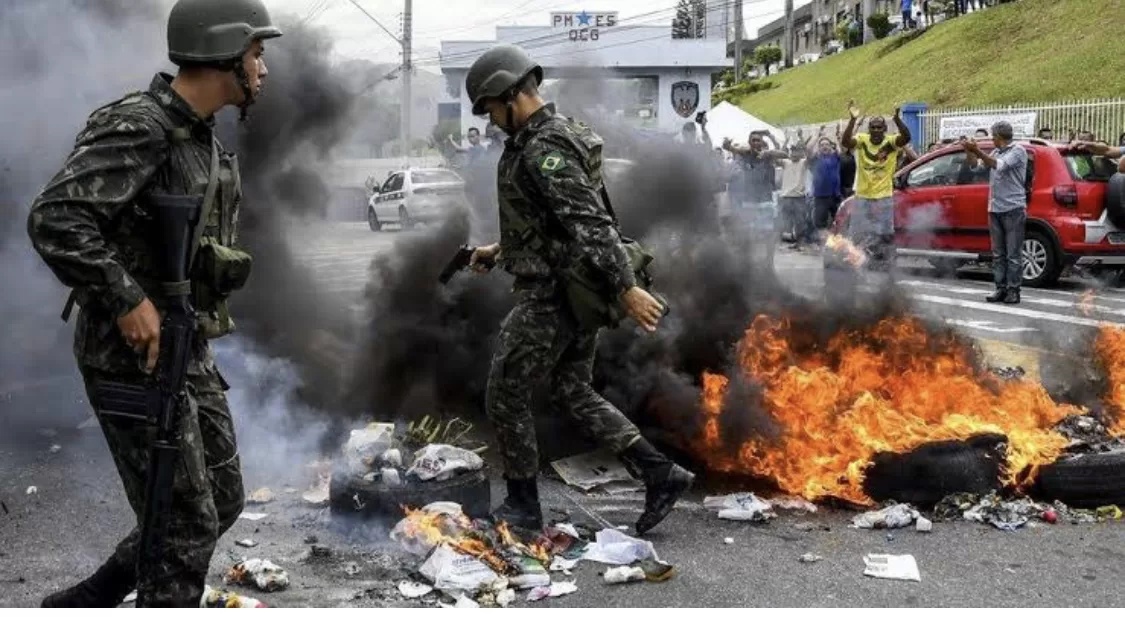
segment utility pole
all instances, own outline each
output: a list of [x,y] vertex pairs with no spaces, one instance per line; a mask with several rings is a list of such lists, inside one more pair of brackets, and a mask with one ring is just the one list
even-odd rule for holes
[[410,159],[412,89],[411,85],[412,71],[412,0],[404,0],[403,31],[401,42],[402,46],[402,98],[400,118],[402,123],[400,132],[403,145],[404,160],[408,166]]
[[786,0],[785,5],[785,28],[784,67],[789,68],[793,67],[794,44],[794,17],[793,0]]
[[735,83],[739,83],[742,81],[743,63],[743,12],[743,0],[734,0],[734,22],[735,33],[734,38],[735,42],[734,55],[735,66],[734,67]]

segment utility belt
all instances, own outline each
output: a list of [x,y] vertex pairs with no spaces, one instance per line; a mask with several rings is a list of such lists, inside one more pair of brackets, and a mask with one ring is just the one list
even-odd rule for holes
[[[598,270],[581,258],[574,259],[565,243],[551,239],[521,216],[506,200],[500,200],[501,207],[519,237],[518,242],[521,249],[502,251],[502,257],[515,259],[532,256],[546,258],[558,277],[561,284],[563,297],[572,315],[581,327],[591,329],[604,327],[616,328],[627,315],[618,292],[613,289]],[[654,280],[647,269],[654,259],[640,243],[630,238],[621,236],[621,241],[638,286],[650,291]],[[616,226],[617,220],[610,204],[607,192],[603,185],[601,192],[602,201]],[[656,296],[668,312],[668,304],[662,297]]]

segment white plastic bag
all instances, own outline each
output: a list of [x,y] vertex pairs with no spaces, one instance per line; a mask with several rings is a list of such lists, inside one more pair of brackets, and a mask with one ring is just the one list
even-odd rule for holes
[[594,543],[589,544],[581,559],[614,565],[627,565],[649,558],[660,561],[651,542],[638,539],[627,535],[616,529],[604,529],[597,532]]
[[412,465],[406,475],[413,475],[423,481],[427,481],[432,479],[445,480],[459,473],[482,469],[484,460],[474,452],[446,444],[431,444],[416,453]]
[[493,570],[477,558],[459,553],[446,545],[439,545],[430,555],[418,571],[431,581],[437,590],[475,590],[481,586],[493,584],[499,577]]
[[362,475],[370,471],[373,465],[383,453],[391,447],[394,428],[394,424],[388,423],[373,423],[360,430],[352,430],[348,441],[344,448],[345,459],[351,472],[357,475]]

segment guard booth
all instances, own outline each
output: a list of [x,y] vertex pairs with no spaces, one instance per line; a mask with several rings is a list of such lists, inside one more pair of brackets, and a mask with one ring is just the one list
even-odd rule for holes
[[699,113],[710,109],[712,75],[730,68],[733,64],[726,56],[726,42],[724,37],[673,39],[671,25],[633,24],[619,18],[616,12],[582,12],[552,12],[547,26],[521,26],[497,27],[495,40],[445,41],[441,43],[440,65],[452,103],[458,103],[462,131],[475,127],[483,131],[488,121],[471,115],[471,105],[464,90],[465,77],[474,60],[491,47],[504,43],[521,45],[544,69],[546,83],[543,87],[545,98],[558,102],[561,113],[573,113],[575,106],[597,111],[603,116],[617,117],[635,127],[674,133]]

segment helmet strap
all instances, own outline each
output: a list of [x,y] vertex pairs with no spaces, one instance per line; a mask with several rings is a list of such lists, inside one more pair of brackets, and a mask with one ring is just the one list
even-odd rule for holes
[[240,113],[240,121],[245,121],[248,116],[248,108],[256,102],[250,85],[248,73],[247,74],[241,57],[233,63],[233,72],[244,95],[244,101],[239,105]]

